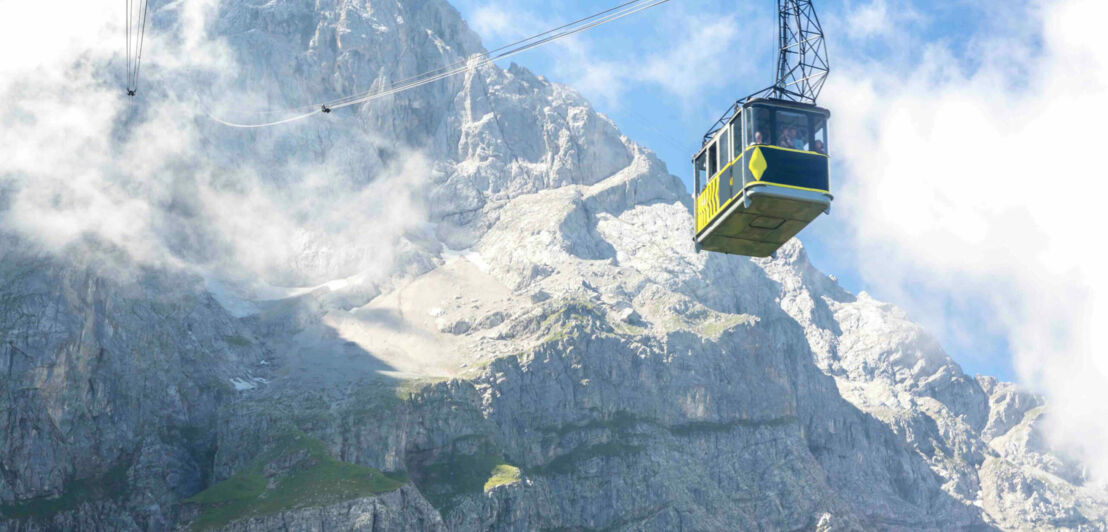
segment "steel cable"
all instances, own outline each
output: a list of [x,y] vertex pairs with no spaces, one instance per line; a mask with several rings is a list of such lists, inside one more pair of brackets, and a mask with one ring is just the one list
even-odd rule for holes
[[599,26],[668,2],[671,0],[633,0],[498,48],[492,51],[396,82],[387,88],[375,91],[367,91],[322,103],[313,111],[266,123],[238,123],[218,118],[207,112],[208,117],[222,125],[238,128],[262,128],[292,122],[317,114],[361,103],[365,103],[409,90],[465,72],[471,71],[558,40]]
[[141,59],[144,46],[144,39],[146,23],[148,16],[148,0],[126,0],[125,5],[125,87],[128,95],[133,96],[137,90],[138,81],[141,69]]
[[139,35],[137,47],[137,53],[135,61],[133,84],[132,90],[137,91],[137,87],[141,65],[141,60],[144,42],[144,38],[146,22],[148,10],[148,0],[143,0],[140,9],[142,21],[141,28]]
[[[588,16],[563,25],[509,44],[502,46],[498,48],[484,53],[484,55],[489,56],[497,53],[523,44],[558,31],[571,27],[634,4],[642,3],[645,0],[631,0],[631,1]],[[394,87],[439,73],[457,68],[463,65],[467,65],[470,60],[469,58],[444,66],[437,69],[404,79],[394,83]],[[336,103],[341,100],[356,98],[358,96],[348,96],[332,102]]]
[[125,12],[126,51],[125,55],[126,57],[125,67],[126,71],[126,88],[129,92],[131,83],[130,77],[131,65],[131,45],[130,41],[131,33],[131,13],[132,9],[131,4],[131,0],[126,0],[125,3],[126,14]]
[[420,80],[405,84],[396,85],[384,91],[370,93],[324,104],[331,109],[335,109],[384,97],[408,90],[464,72],[476,69],[489,64],[520,54],[548,43],[598,26],[610,22],[669,1],[670,0],[656,0],[645,5],[601,20],[579,28],[575,28],[517,48],[491,56],[486,54],[484,58],[470,64]]

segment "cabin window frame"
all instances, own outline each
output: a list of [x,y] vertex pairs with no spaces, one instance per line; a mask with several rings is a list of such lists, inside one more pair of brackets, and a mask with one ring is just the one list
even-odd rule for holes
[[703,188],[706,186],[708,180],[705,175],[707,170],[706,160],[708,151],[705,149],[700,152],[693,160],[694,172],[694,187],[696,190],[696,195],[698,196],[703,192]]
[[[745,149],[755,146],[752,132],[758,130],[756,122],[760,120],[771,129],[768,133],[764,131],[762,146],[772,146],[779,147],[778,130],[778,111],[797,115],[802,115],[806,116],[807,132],[807,149],[799,150],[808,153],[819,153],[814,149],[815,140],[823,140],[825,155],[829,155],[829,129],[830,115],[826,111],[819,108],[813,110],[756,102],[743,107],[741,112],[747,116],[742,122],[744,133],[743,144]],[[817,136],[817,125],[821,121],[823,125],[822,134]]]
[[[743,108],[742,114],[748,117],[743,123],[744,128],[747,132],[744,136],[744,149],[755,146],[771,146],[776,144],[775,134],[776,126],[776,109],[770,106],[760,105],[755,104]],[[764,125],[769,130],[761,130],[763,133],[763,138],[761,144],[754,144],[754,132],[759,131],[758,125]]]
[[717,139],[718,145],[718,154],[717,152],[718,166],[717,173],[722,172],[730,162],[731,158],[730,154],[732,150],[731,145],[730,127],[723,127],[720,132]]
[[707,151],[707,161],[708,165],[707,170],[707,180],[710,181],[719,172],[718,163],[718,138],[712,141],[708,146]]
[[[788,108],[774,109],[774,145],[780,147],[792,150],[807,152],[811,151],[812,139],[811,129],[812,123],[812,114],[802,110]],[[798,147],[794,144],[785,146],[781,144],[780,134],[783,133],[783,128],[795,128],[802,127],[806,130],[802,136],[803,147]],[[779,121],[779,117],[787,119]],[[802,125],[795,125],[799,121]]]
[[[746,146],[745,139],[745,135],[743,129],[743,115],[741,110],[728,125],[732,136],[732,152],[730,156],[731,160],[735,160],[742,156]],[[736,143],[736,137],[738,140]]]
[[[824,149],[822,155],[830,156],[828,127],[829,117],[819,113],[810,113],[809,120],[811,136],[810,140],[811,151],[815,153],[820,153],[815,148],[815,141],[822,141]],[[823,124],[819,131],[822,131],[822,138],[817,135],[817,124]]]

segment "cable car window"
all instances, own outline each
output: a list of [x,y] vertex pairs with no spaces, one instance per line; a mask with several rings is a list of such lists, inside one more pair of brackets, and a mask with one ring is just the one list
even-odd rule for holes
[[697,188],[696,192],[698,195],[702,192],[704,187],[706,184],[705,174],[706,170],[706,155],[702,152],[697,158],[694,163],[695,173],[695,180]]
[[812,151],[827,155],[828,154],[827,131],[827,118],[820,116],[814,116],[812,119],[814,135],[813,136],[813,140]]
[[730,127],[731,131],[731,136],[733,149],[731,157],[732,161],[741,155],[743,148],[741,125],[741,116],[732,122]]
[[718,158],[717,151],[717,143],[713,142],[708,149],[708,173],[709,179],[715,176],[718,171],[718,166],[717,162]]
[[770,138],[772,118],[771,111],[756,107],[752,107],[747,109],[742,113],[747,115],[746,129],[747,127],[747,141],[749,146],[770,144]]
[[801,113],[778,110],[776,116],[776,144],[781,147],[792,149],[808,151],[810,146],[808,116],[805,114]]
[[718,168],[723,169],[730,161],[730,155],[731,151],[730,144],[730,132],[729,128],[725,128],[720,132],[719,143],[719,159]]

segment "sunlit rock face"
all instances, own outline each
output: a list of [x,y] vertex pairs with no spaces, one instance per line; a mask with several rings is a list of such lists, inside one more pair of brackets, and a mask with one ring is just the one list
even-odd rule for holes
[[[345,184],[370,187],[396,170],[397,158],[423,157],[391,191],[412,196],[414,222],[383,244],[374,234],[382,219],[334,241],[325,222],[288,236],[295,260],[260,282],[246,282],[229,263],[217,275],[128,265],[126,255],[90,242],[59,255],[38,254],[16,236],[3,240],[0,283],[4,413],[0,444],[0,507],[4,528],[19,530],[540,530],[873,530],[1104,529],[1108,499],[1077,464],[1050,449],[1040,429],[1049,409],[1042,399],[988,377],[967,377],[932,338],[895,307],[848,293],[809,263],[798,241],[762,261],[694,252],[687,193],[652,152],[628,139],[575,92],[514,66],[486,68],[387,99],[278,128],[246,132],[202,122],[196,131],[219,163],[294,184],[318,164]],[[250,93],[256,109],[282,109],[390,83],[479,53],[482,45],[453,8],[441,1],[252,2],[224,0],[210,27],[232,50],[240,72],[225,85]],[[160,8],[167,32],[173,27],[172,3]],[[389,260],[364,267],[387,244]]]

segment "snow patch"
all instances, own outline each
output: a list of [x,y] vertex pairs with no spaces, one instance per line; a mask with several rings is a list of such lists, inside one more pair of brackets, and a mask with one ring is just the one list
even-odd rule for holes
[[236,391],[244,391],[256,389],[258,385],[254,382],[247,380],[236,378],[231,378],[230,380]]
[[454,250],[444,245],[442,256],[444,261],[449,261],[453,259],[462,258],[466,259],[481,271],[486,273],[490,270],[490,266],[483,258],[481,254],[469,248],[458,250]]
[[485,262],[479,253],[475,252],[469,252],[465,254],[465,258],[475,265],[479,270],[486,273],[489,271],[490,267],[487,262]]

